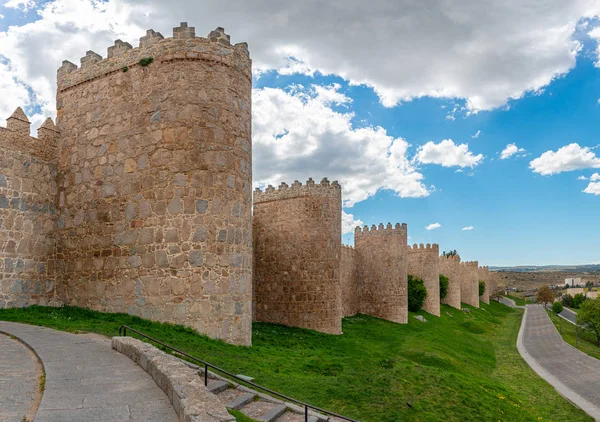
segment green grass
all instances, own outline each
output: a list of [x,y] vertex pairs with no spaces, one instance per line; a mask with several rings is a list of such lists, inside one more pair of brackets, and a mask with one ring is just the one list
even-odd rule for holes
[[422,323],[409,314],[409,324],[401,325],[362,315],[346,318],[343,322],[344,335],[334,336],[301,329],[258,323],[253,325],[253,348],[234,346],[202,336],[187,328],[147,321],[123,314],[108,314],[70,307],[56,309],[33,306],[29,308],[0,310],[0,319],[43,325],[67,331],[88,331],[112,336],[117,334],[120,324],[130,325],[155,337],[235,373],[253,376],[258,383],[314,405],[366,422],[421,421],[535,421],[592,420],[557,394],[555,390],[533,372],[520,357],[515,347],[522,311],[493,302],[467,313],[443,305],[441,319],[425,314],[429,322]]
[[513,300],[517,306],[524,306],[528,304],[532,303],[525,300],[521,297],[513,295],[506,295],[506,297]]
[[[568,343],[574,347],[577,347],[581,351],[597,359],[600,359],[600,349],[597,345],[595,337],[592,333],[584,331],[579,326],[578,333],[576,333],[576,326],[573,324],[556,315],[548,309],[546,309],[552,321],[559,331],[563,339]],[[578,343],[576,340],[576,334],[578,337]]]
[[236,418],[236,422],[257,422],[256,420],[252,419],[245,415],[240,411],[231,409],[228,409],[229,413]]

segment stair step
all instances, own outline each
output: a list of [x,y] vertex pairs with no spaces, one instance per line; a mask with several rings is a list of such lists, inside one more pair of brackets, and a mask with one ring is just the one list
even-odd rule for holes
[[275,421],[282,415],[286,412],[287,408],[285,405],[280,404],[276,404],[269,410],[257,418],[257,421],[264,422],[273,422]]
[[229,387],[229,383],[224,381],[219,380],[217,381],[212,381],[212,380],[208,382],[207,390],[208,389],[212,394],[217,394],[228,389]]
[[254,400],[255,395],[250,393],[246,393],[241,395],[230,401],[226,404],[226,407],[232,409],[237,410],[241,409],[241,408]]

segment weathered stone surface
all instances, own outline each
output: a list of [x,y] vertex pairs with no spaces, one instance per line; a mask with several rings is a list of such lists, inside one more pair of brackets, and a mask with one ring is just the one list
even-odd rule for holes
[[479,297],[479,300],[489,305],[490,298],[490,294],[494,291],[494,286],[492,281],[489,275],[489,267],[485,266],[480,266],[478,270],[478,280],[485,282],[485,290],[484,294]]
[[456,256],[440,256],[439,269],[440,274],[444,275],[449,278],[448,285],[448,291],[446,297],[441,302],[457,309],[461,309],[461,281],[460,262],[460,258],[457,254]]
[[461,301],[465,303],[478,308],[479,306],[478,270],[478,261],[472,261],[470,262],[461,262],[460,266],[461,284]]
[[360,294],[358,289],[357,252],[353,247],[342,245],[341,254],[340,276],[341,282],[343,315],[344,317],[354,315],[360,311]]
[[439,267],[439,245],[435,244],[419,245],[415,244],[411,249],[409,246],[408,263],[408,273],[417,276],[423,280],[428,293],[423,306],[423,310],[435,316],[440,316],[439,276],[440,272]]

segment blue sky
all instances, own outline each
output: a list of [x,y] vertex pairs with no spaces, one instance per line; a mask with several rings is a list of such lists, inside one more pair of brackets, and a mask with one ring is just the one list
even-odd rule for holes
[[[325,177],[339,180],[344,190],[345,230],[357,222],[368,224],[407,222],[411,243],[439,243],[441,250],[457,249],[464,260],[479,260],[482,265],[532,265],[600,263],[600,141],[597,123],[600,111],[600,70],[595,64],[598,59],[598,11],[591,12],[584,0],[567,5],[553,0],[542,9],[512,0],[492,14],[477,6],[448,10],[439,2],[439,16],[412,4],[389,12],[385,2],[374,2],[366,13],[359,2],[333,2],[322,10],[311,0],[296,9],[284,7],[274,13],[265,2],[255,0],[242,21],[238,16],[245,3],[228,1],[220,9],[203,2],[177,1],[171,11],[156,1],[122,1],[56,0],[43,2],[0,0],[0,90],[5,91],[0,111],[5,114],[23,104],[35,124],[54,113],[55,70],[64,58],[76,63],[89,47],[105,56],[105,50],[117,37],[134,44],[150,26],[167,36],[183,15],[196,27],[198,36],[223,23],[235,42],[248,41],[254,62],[254,176],[256,186]],[[501,160],[501,152],[512,143],[515,154]],[[383,42],[363,42],[381,32]],[[423,32],[411,24],[413,18],[423,23]],[[352,244],[352,232],[343,235],[343,242]],[[269,25],[275,37],[265,37],[265,25]],[[340,18],[336,22],[327,17],[331,12]],[[409,22],[400,30],[398,22]]]

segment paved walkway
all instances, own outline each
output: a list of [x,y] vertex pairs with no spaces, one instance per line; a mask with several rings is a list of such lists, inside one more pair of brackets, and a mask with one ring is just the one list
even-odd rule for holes
[[524,307],[522,306],[517,306],[514,300],[508,298],[504,296],[500,296],[499,298],[499,302],[504,304],[507,306],[514,308],[520,308],[524,309]]
[[[43,363],[46,375],[45,391],[34,422],[118,422],[122,421],[149,422],[170,422],[178,420],[173,408],[164,392],[156,385],[152,378],[135,363],[125,356],[111,349],[110,339],[91,334],[81,335],[70,334],[46,328],[0,321],[0,331],[9,333],[23,340],[36,351]],[[0,416],[5,410],[0,407]]]
[[38,382],[36,368],[38,364],[36,359],[31,351],[18,341],[0,333],[0,421],[5,422],[22,422],[27,415],[35,398],[38,387]]
[[576,319],[577,313],[565,307],[561,313],[559,315],[563,317],[565,319],[574,324],[576,324]]
[[600,360],[593,358],[564,342],[544,309],[541,305],[527,305],[518,339],[517,346],[522,356],[532,368],[536,372],[548,382],[555,387],[557,391],[573,402],[596,420],[600,420]]

